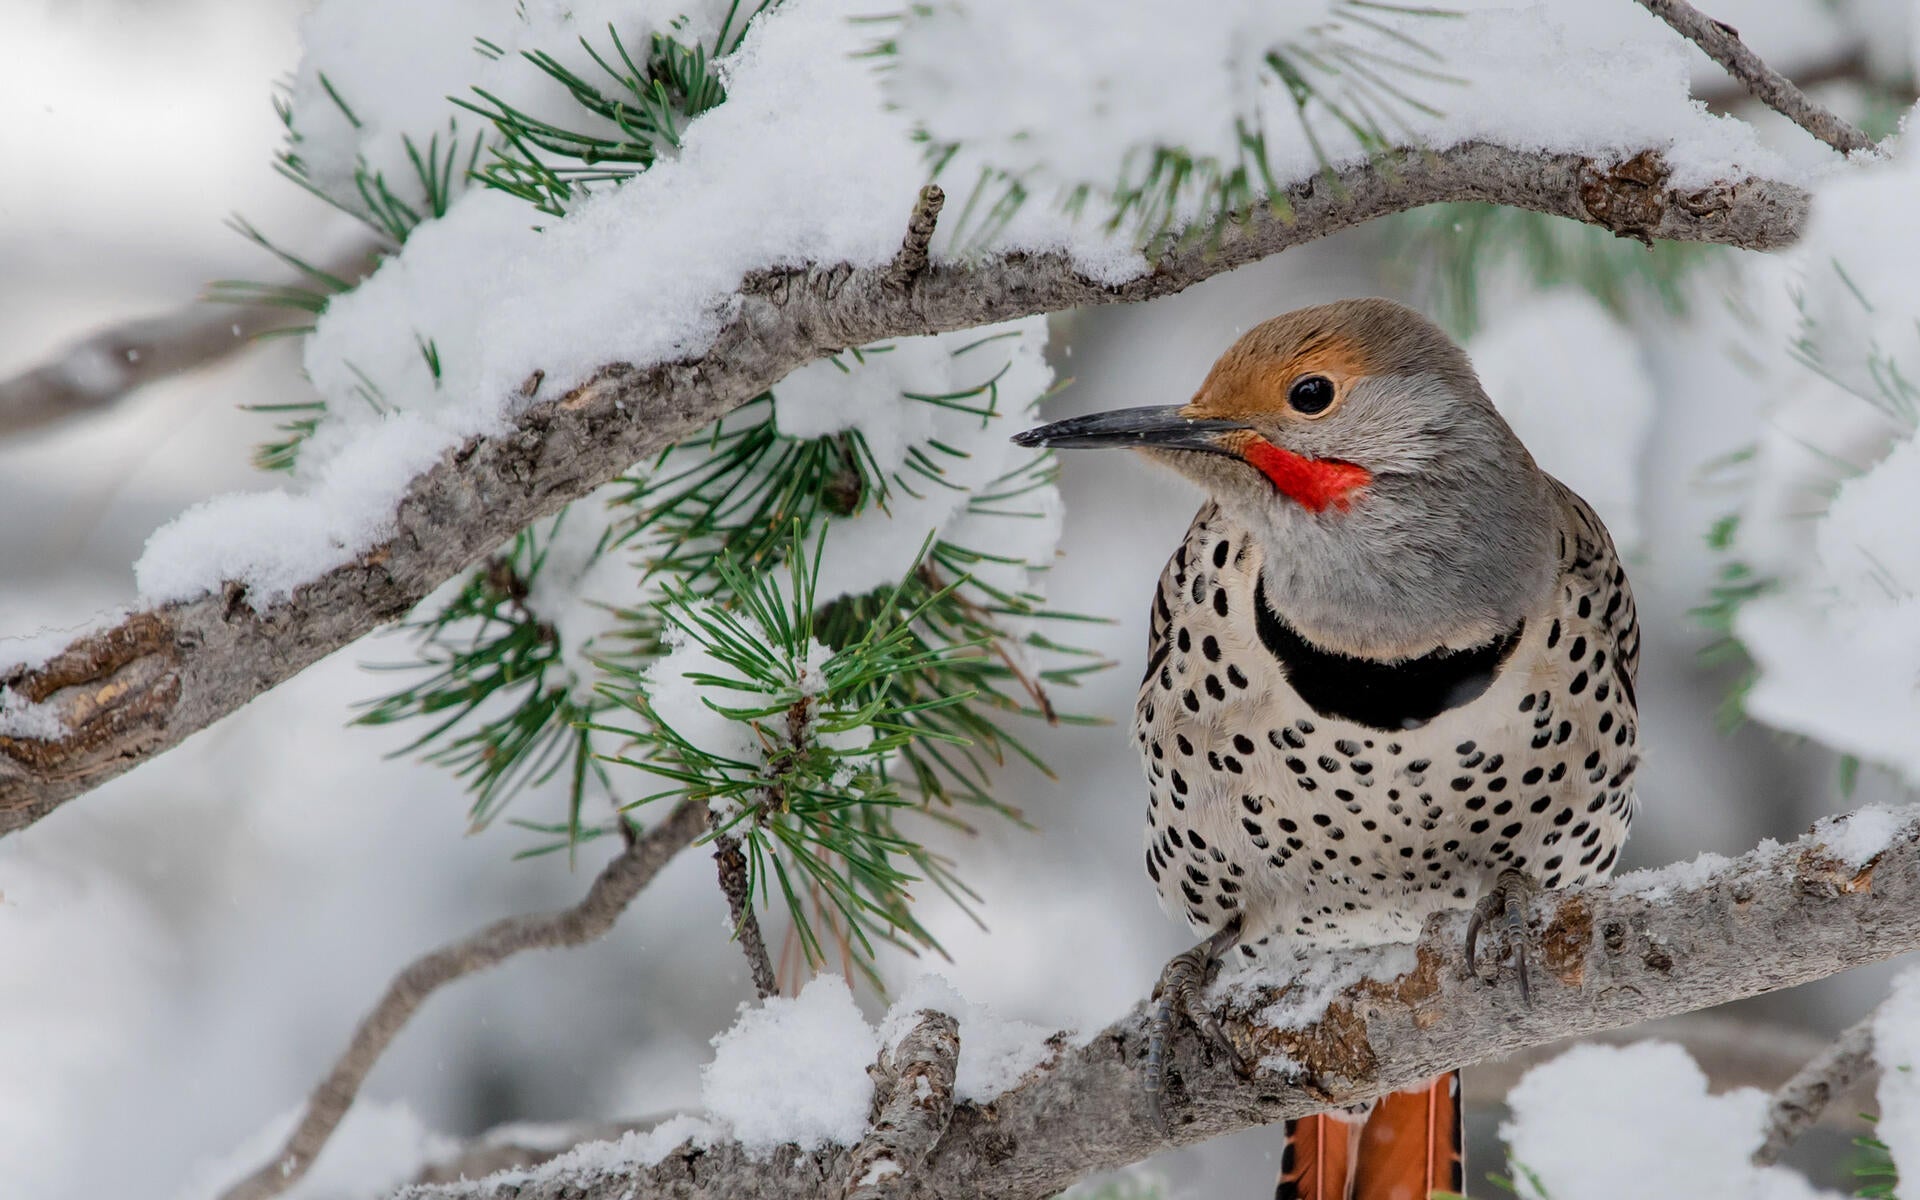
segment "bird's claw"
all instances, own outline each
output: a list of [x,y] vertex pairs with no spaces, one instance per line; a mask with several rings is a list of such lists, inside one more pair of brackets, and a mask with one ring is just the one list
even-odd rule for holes
[[1468,974],[1480,979],[1477,951],[1480,934],[1484,928],[1497,922],[1502,939],[1515,961],[1522,1004],[1531,1008],[1532,998],[1530,976],[1528,911],[1539,888],[1531,877],[1518,870],[1508,869],[1500,874],[1493,887],[1478,900],[1469,919],[1465,942],[1465,957]]
[[1244,1078],[1251,1074],[1250,1066],[1203,1003],[1201,994],[1218,962],[1217,937],[1175,956],[1164,968],[1153,993],[1154,1006],[1148,1027],[1148,1049],[1145,1086],[1149,1119],[1157,1132],[1164,1136],[1171,1130],[1163,1104],[1168,1050],[1178,1022],[1182,1017],[1192,1023],[1206,1044]]

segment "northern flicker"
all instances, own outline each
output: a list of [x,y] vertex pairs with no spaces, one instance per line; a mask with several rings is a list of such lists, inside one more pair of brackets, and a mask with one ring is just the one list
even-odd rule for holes
[[[1209,496],[1160,577],[1132,730],[1149,780],[1144,864],[1166,911],[1205,939],[1162,973],[1148,1068],[1148,1105],[1160,1122],[1165,1039],[1181,1014],[1229,1056],[1233,1049],[1197,1003],[1201,987],[1223,956],[1256,960],[1268,946],[1341,946],[1415,940],[1428,914],[1472,907],[1467,952],[1490,919],[1511,942],[1525,991],[1525,910],[1531,892],[1601,880],[1612,871],[1635,810],[1637,628],[1629,584],[1606,529],[1587,503],[1539,468],[1483,391],[1465,353],[1411,308],[1370,298],[1299,310],[1255,326],[1219,359],[1189,404],[1110,411],[1022,433],[1024,445],[1136,448],[1199,484]],[[1360,1110],[1290,1122],[1278,1200],[1398,1200],[1461,1187],[1458,1076],[1448,1075]]]

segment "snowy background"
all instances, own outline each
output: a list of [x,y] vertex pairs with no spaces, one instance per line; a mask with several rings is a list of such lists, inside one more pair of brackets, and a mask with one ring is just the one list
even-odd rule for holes
[[[393,970],[420,951],[501,915],[570,903],[605,851],[516,862],[507,830],[466,837],[467,799],[446,772],[388,756],[408,731],[344,727],[353,706],[382,690],[362,666],[404,653],[377,638],[337,654],[186,745],[0,844],[0,1193],[59,1199],[115,1194],[192,1198],[266,1146],[263,1132],[302,1098]],[[1830,718],[1881,649],[1917,645],[1913,606],[1879,598],[1852,554],[1913,573],[1911,539],[1872,518],[1909,500],[1835,504],[1834,526],[1793,517],[1835,452],[1885,436],[1807,411],[1823,395],[1781,359],[1796,330],[1785,268],[1728,254],[1726,269],[1693,276],[1687,320],[1647,304],[1624,323],[1578,290],[1543,291],[1520,274],[1486,285],[1473,351],[1489,388],[1541,461],[1597,504],[1627,550],[1646,632],[1640,694],[1647,749],[1629,868],[1796,835],[1821,815],[1899,791],[1894,776],[1869,765],[1843,798],[1840,751],[1919,775],[1911,693],[1874,708],[1890,725],[1855,736]],[[300,2],[270,0],[5,0],[0,28],[0,377],[102,324],[175,306],[213,278],[260,276],[261,255],[221,224],[235,210],[289,242],[325,246],[347,236],[347,221],[273,176],[271,85],[297,66]],[[674,864],[603,944],[522,959],[435,997],[370,1079],[365,1114],[336,1148],[343,1161],[409,1163],[434,1135],[468,1136],[503,1122],[654,1116],[694,1104],[711,1039],[752,992],[705,857]],[[1139,998],[1185,935],[1162,917],[1138,868],[1140,785],[1121,728],[1061,728],[1033,734],[1064,783],[1009,769],[1000,794],[1039,827],[1033,834],[996,823],[947,847],[981,895],[988,932],[928,899],[923,913],[953,955],[941,968],[971,1001],[1046,1026],[1098,1027]],[[247,461],[265,420],[236,406],[307,396],[295,348],[281,342],[139,394],[105,417],[0,443],[0,635],[71,625],[136,597],[132,564],[153,530],[205,497],[266,486]],[[1214,357],[1244,329],[1279,311],[1345,296],[1386,293],[1421,302],[1390,229],[1376,225],[1308,246],[1154,304],[1055,317],[1046,354],[1068,387],[1048,403],[1049,416],[1186,399]],[[1048,584],[1054,603],[1114,620],[1082,636],[1119,664],[1062,700],[1072,709],[1124,719],[1141,665],[1151,581],[1197,505],[1186,485],[1120,457],[1078,456],[1065,464],[1063,555]],[[1790,73],[1863,48],[1911,76],[1909,5],[1753,2],[1718,6],[1759,51]],[[1717,722],[1737,675],[1700,658],[1714,635],[1699,618],[1722,562],[1706,545],[1715,523],[1741,510],[1744,557],[1792,585],[1740,618],[1765,667],[1754,710],[1804,738]],[[1920,267],[1920,247],[1880,190],[1861,184],[1815,232],[1816,252],[1880,263],[1860,284],[1896,289]],[[1175,1195],[1262,1194],[1276,1163],[1278,1134],[1253,1133],[1158,1163]],[[1892,968],[1865,970],[1749,1006],[1753,1014],[1827,1032],[1854,1021],[1884,994]],[[1768,116],[1760,139],[1793,164],[1816,164],[1824,152]],[[1806,304],[1844,326],[1846,295],[1819,280],[1815,256]],[[1836,1146],[1813,1141],[1804,1156],[1821,1183],[1838,1185]],[[1618,36],[1659,35],[1632,4],[1618,0]],[[1904,620],[1905,640],[1861,641],[1867,622]],[[923,965],[895,955],[882,972],[904,986]],[[330,1198],[326,1157],[303,1195]],[[1759,455],[1729,471],[1726,456],[1758,443]],[[1725,89],[1702,58],[1698,86]],[[1483,1152],[1468,1179],[1500,1164]]]

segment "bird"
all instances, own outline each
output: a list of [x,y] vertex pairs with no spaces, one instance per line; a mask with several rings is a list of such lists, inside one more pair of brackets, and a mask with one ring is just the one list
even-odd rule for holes
[[[1387,299],[1364,298],[1299,309],[1255,325],[1222,354],[1187,404],[1129,408],[1063,420],[1015,435],[1023,446],[1132,448],[1198,485],[1207,497],[1160,575],[1151,603],[1147,658],[1131,726],[1147,779],[1145,868],[1165,912],[1202,938],[1168,963],[1155,990],[1145,1076],[1149,1116],[1166,1128],[1165,1050],[1183,1018],[1242,1071],[1239,1055],[1201,1003],[1201,992],[1225,960],[1416,940],[1430,913],[1469,908],[1466,959],[1473,970],[1483,931],[1502,936],[1528,1002],[1527,912],[1538,892],[1604,880],[1615,866],[1636,810],[1638,621],[1626,572],[1605,525],[1585,501],[1538,466],[1482,387],[1466,352],[1418,311]],[[1463,1163],[1458,1073],[1365,1105],[1289,1121],[1277,1200],[1398,1200],[1460,1189]]]

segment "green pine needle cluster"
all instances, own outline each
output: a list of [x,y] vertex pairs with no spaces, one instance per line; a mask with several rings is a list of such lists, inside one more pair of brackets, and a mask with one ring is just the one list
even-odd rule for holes
[[[1854,1138],[1853,1144],[1860,1152],[1850,1172],[1859,1183],[1855,1194],[1869,1200],[1895,1200],[1900,1176],[1888,1145],[1875,1136],[1868,1135]],[[1877,1119],[1869,1114],[1862,1114],[1864,1119],[1873,1122]]]
[[[472,173],[477,181],[520,198],[541,212],[558,217],[596,184],[618,184],[678,151],[686,123],[724,101],[726,93],[713,63],[738,48],[751,20],[774,0],[734,0],[711,44],[689,44],[671,33],[653,33],[643,54],[635,56],[612,25],[607,30],[607,46],[597,47],[583,37],[580,43],[603,77],[587,79],[547,52],[525,51],[525,60],[565,89],[579,108],[578,119],[564,126],[541,118],[476,87],[474,100],[456,98],[453,103],[491,123],[498,136],[487,163]],[[496,59],[503,53],[500,47],[481,40],[480,52]]]
[[[1399,16],[1446,18],[1460,15],[1448,9],[1373,0],[1336,0],[1325,23],[1266,52],[1262,63],[1272,85],[1282,89],[1291,102],[1298,124],[1330,182],[1336,157],[1323,135],[1336,129],[1364,154],[1379,154],[1416,141],[1407,114],[1441,115],[1441,110],[1417,93],[1430,85],[1459,86],[1434,50],[1381,18]],[[1286,220],[1292,213],[1284,195],[1290,181],[1274,177],[1266,132],[1252,113],[1236,120],[1236,151],[1230,158],[1195,154],[1183,147],[1158,144],[1143,147],[1109,180],[1078,181],[1053,198],[1075,216],[1095,215],[1109,231],[1127,231],[1146,252],[1158,256],[1189,245],[1216,242],[1232,223],[1262,209]],[[958,249],[978,251],[996,238],[1022,206],[1034,198],[1027,181],[987,164],[974,180],[949,181],[949,191],[966,198],[949,210],[943,222]],[[936,179],[945,173],[963,146],[928,142]],[[1389,53],[1354,38],[1355,28],[1385,35],[1397,48]],[[884,36],[869,53],[883,62],[898,51],[896,40]],[[887,20],[895,23],[912,18],[905,12]]]
[[1426,309],[1458,338],[1472,337],[1484,324],[1482,295],[1486,282],[1506,271],[1536,289],[1570,286],[1584,290],[1623,321],[1654,308],[1674,317],[1686,315],[1692,284],[1701,272],[1726,269],[1733,260],[1725,248],[1706,244],[1660,241],[1649,247],[1571,219],[1490,204],[1450,203],[1429,206],[1389,219],[1390,261],[1401,274],[1398,283],[1422,296]]
[[936,944],[912,913],[910,888],[924,878],[956,891],[949,865],[897,826],[898,815],[917,806],[895,778],[891,763],[911,747],[964,741],[924,718],[971,702],[965,692],[919,693],[901,683],[937,673],[944,663],[984,648],[978,645],[930,644],[914,628],[953,588],[910,601],[904,580],[875,605],[879,616],[838,646],[824,642],[815,594],[818,546],[811,564],[797,533],[787,555],[784,590],[773,573],[748,574],[723,554],[715,570],[732,603],[720,606],[677,584],[656,607],[670,643],[697,646],[714,667],[686,674],[703,691],[701,702],[740,736],[738,744],[717,746],[682,729],[687,717],[657,707],[655,667],[615,667],[601,687],[616,707],[598,728],[621,739],[624,748],[609,758],[659,787],[631,802],[634,807],[665,799],[695,799],[716,811],[714,834],[736,837],[746,854],[752,891],[763,902],[777,894],[793,917],[795,936],[809,964],[817,966],[842,953],[867,970],[878,942],[914,950]]
[[[543,785],[565,771],[569,799],[562,846],[605,831],[584,829],[581,816],[590,784],[609,787],[602,765],[595,759],[587,727],[595,709],[583,700],[563,660],[558,633],[526,604],[532,583],[545,564],[550,542],[566,522],[592,519],[587,511],[571,507],[546,526],[520,531],[510,545],[464,579],[458,590],[436,610],[417,613],[400,626],[417,644],[415,661],[383,665],[381,669],[425,676],[368,705],[357,723],[382,726],[408,719],[425,720],[427,728],[395,755],[423,754],[426,760],[451,770],[473,794],[470,825],[482,829],[525,787]],[[557,848],[549,842],[531,853]]]
[[[964,492],[967,514],[1006,522],[1044,520],[1055,464],[1038,454],[984,487],[955,478],[968,453],[933,436],[911,447],[899,466],[884,467],[857,429],[802,439],[781,434],[768,393],[594,496],[523,532],[402,624],[412,652],[382,668],[401,677],[392,691],[364,706],[356,721],[417,730],[400,750],[449,770],[470,792],[472,828],[507,822],[529,835],[521,856],[567,851],[599,837],[634,834],[657,799],[693,796],[727,815],[720,830],[740,840],[757,900],[791,914],[794,945],[809,964],[838,960],[868,970],[878,945],[937,950],[910,903],[923,883],[967,905],[973,894],[907,824],[917,816],[968,831],[971,810],[1018,821],[1020,813],[996,789],[995,768],[1015,758],[1046,770],[1013,725],[1025,719],[1065,722],[1050,693],[1107,664],[1045,632],[1087,618],[1050,609],[1038,593],[1001,583],[1036,567],[985,546],[932,537],[904,577],[867,594],[815,601],[819,556],[831,524],[947,491]],[[474,184],[503,191],[528,204],[531,221],[562,214],[594,188],[615,187],[678,151],[687,123],[727,98],[714,62],[737,49],[750,22],[774,0],[736,0],[714,37],[692,40],[678,24],[638,45],[615,30],[582,42],[589,72],[539,50],[522,57],[574,103],[573,119],[534,114],[489,90],[450,98],[444,126],[405,141],[408,170],[392,179],[362,162],[346,195],[334,195],[310,173],[291,102],[277,104],[287,133],[278,171],[361,221],[388,255]],[[689,643],[719,665],[700,683],[709,715],[753,736],[746,748],[718,754],[652,703],[653,671]],[[633,581],[588,647],[567,645],[551,604],[576,584],[582,533],[593,546],[588,560]],[[221,299],[285,304],[315,318],[352,285],[237,222],[240,231],[295,273],[291,285],[222,284]],[[1005,368],[970,388],[900,398],[994,424],[1028,415],[1029,395],[1013,411],[1000,391]],[[255,456],[262,468],[290,469],[327,411],[317,400],[272,407],[279,428]],[[392,406],[378,379],[362,372],[356,400],[383,414]],[[358,129],[353,99],[322,78],[323,102]],[[851,373],[891,347],[849,349],[835,362]],[[421,357],[436,380],[443,364],[434,340],[417,335]],[[1004,334],[985,334],[955,355],[990,355]],[[530,792],[559,800],[556,810],[521,802]]]
[[[603,508],[578,502],[470,574],[443,606],[406,624],[419,646],[408,683],[368,707],[363,723],[424,722],[424,733],[402,749],[454,770],[472,792],[475,827],[494,821],[521,792],[562,779],[567,807],[559,819],[516,812],[510,823],[536,835],[525,855],[552,853],[623,829],[646,801],[680,794],[743,807],[769,783],[741,764],[703,757],[648,706],[646,687],[652,665],[690,637],[765,697],[788,696],[800,641],[836,655],[832,679],[856,679],[826,707],[859,714],[857,723],[876,736],[831,803],[821,782],[845,767],[848,754],[791,746],[783,762],[808,782],[779,820],[740,834],[762,899],[784,902],[804,956],[817,965],[828,947],[864,969],[877,942],[933,946],[907,905],[909,883],[925,880],[966,906],[973,897],[948,863],[898,827],[905,812],[969,832],[968,809],[1020,821],[996,787],[995,770],[1014,758],[1047,769],[1013,726],[1023,720],[1087,723],[1054,707],[1052,692],[1110,664],[1044,631],[1091,619],[1048,607],[1038,593],[990,584],[982,568],[1031,564],[945,538],[932,538],[902,579],[869,593],[814,602],[819,541],[834,521],[882,511],[902,498],[960,486],[946,477],[965,452],[932,439],[911,449],[900,468],[883,471],[856,430],[798,439],[778,432],[772,395],[763,395],[625,479]],[[606,528],[595,550],[633,567],[633,604],[619,611],[614,650],[595,642],[597,680],[574,679],[555,628],[526,602],[548,564],[547,549],[566,521],[598,521]],[[966,495],[968,510],[1003,522],[1042,519],[1034,498],[1054,482],[1056,464],[1042,453]],[[963,391],[903,394],[900,403],[935,405],[989,423],[1020,416],[1001,396],[1001,370]],[[751,705],[732,704],[736,719],[760,729],[778,725]],[[959,346],[956,357],[988,353],[1002,333]],[[884,345],[848,353],[843,368],[891,351]],[[809,734],[837,736],[846,730],[814,721]]]
[[[738,48],[752,19],[777,0],[734,0],[711,44],[690,43],[670,33],[653,33],[643,54],[635,55],[611,24],[603,46],[581,37],[580,45],[606,77],[599,81],[584,78],[548,51],[528,50],[521,56],[543,75],[563,86],[578,107],[578,121],[567,128],[537,117],[477,86],[471,98],[451,96],[445,128],[402,138],[409,166],[405,179],[391,179],[362,160],[354,171],[350,195],[337,194],[314,179],[302,150],[303,138],[291,98],[282,92],[274,100],[286,136],[274,167],[284,178],[362,223],[375,235],[382,255],[394,253],[421,223],[444,216],[452,202],[473,182],[524,199],[537,213],[558,216],[596,183],[618,184],[677,152],[686,123],[726,99],[714,61]],[[208,291],[216,302],[279,304],[317,317],[331,299],[354,285],[279,246],[242,219],[234,227],[297,274],[294,284],[263,284],[242,280],[218,281]],[[278,418],[273,436],[255,449],[255,464],[265,470],[292,470],[300,449],[326,414],[324,401],[250,406]],[[323,74],[318,79],[328,101],[355,130],[363,124],[350,99]],[[431,340],[421,335],[422,352],[436,380],[441,368]],[[502,48],[482,39],[475,46],[480,56],[499,58]],[[460,123],[463,114],[482,119],[483,128],[472,133]],[[312,331],[311,320],[277,333],[297,335]],[[365,397],[378,405],[378,388],[368,379]]]

